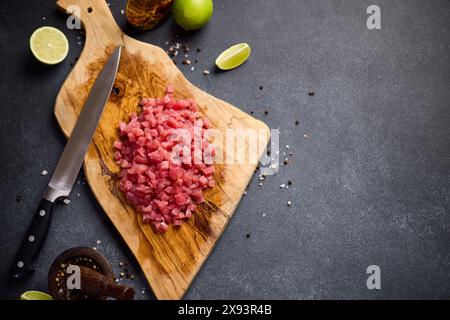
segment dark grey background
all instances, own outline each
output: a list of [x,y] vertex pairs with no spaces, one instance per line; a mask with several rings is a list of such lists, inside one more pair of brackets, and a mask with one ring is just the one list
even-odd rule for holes
[[[125,0],[111,0],[111,8],[118,23],[138,39],[168,48],[164,43],[179,34],[179,41],[193,48],[203,48],[195,71],[180,67],[188,78],[201,88],[250,112],[281,132],[281,146],[289,144],[294,154],[292,163],[260,185],[256,175],[227,229],[185,297],[189,299],[217,298],[334,299],[450,298],[450,221],[449,217],[450,167],[450,2],[446,0],[347,0],[220,0],[216,0],[214,16],[209,25],[199,32],[185,34],[170,20],[153,32],[136,32],[125,26],[125,16],[119,12],[125,8]],[[1,163],[0,297],[14,299],[23,291],[33,289],[46,291],[46,275],[51,262],[59,253],[73,246],[94,246],[109,258],[118,273],[118,261],[129,261],[138,278],[130,283],[138,290],[138,298],[152,298],[151,293],[128,249],[102,211],[86,184],[75,184],[70,205],[59,204],[55,212],[48,240],[38,260],[36,273],[23,284],[6,284],[4,275],[50,177],[41,176],[42,169],[53,170],[65,142],[52,113],[55,96],[82,48],[77,42],[78,33],[65,29],[65,15],[57,12],[53,1],[2,1],[0,23]],[[35,62],[29,51],[28,41],[33,29],[43,25],[57,26],[68,36],[71,46],[68,58],[58,66],[48,67]],[[251,44],[253,51],[250,61],[236,70],[203,76],[202,69],[212,69],[214,58],[229,45],[245,41]],[[366,8],[377,3],[382,9],[382,30],[371,31],[366,28]],[[382,289],[370,291],[366,288],[366,267],[373,264],[380,265],[382,273]],[[291,179],[295,184],[287,190],[280,190],[279,185]],[[307,94],[311,88],[317,93],[312,98]],[[287,200],[292,200],[293,208],[286,207]],[[17,194],[24,197],[16,202]]]

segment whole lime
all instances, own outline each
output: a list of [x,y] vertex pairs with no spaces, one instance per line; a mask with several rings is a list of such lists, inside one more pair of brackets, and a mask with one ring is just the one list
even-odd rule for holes
[[210,19],[213,13],[213,0],[175,0],[172,9],[176,23],[186,30],[196,30],[202,28]]

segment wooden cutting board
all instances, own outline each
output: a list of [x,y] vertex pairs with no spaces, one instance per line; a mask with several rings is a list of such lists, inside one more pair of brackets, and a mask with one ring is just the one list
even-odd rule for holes
[[[84,167],[86,177],[95,196],[137,259],[157,299],[181,299],[224,230],[239,202],[256,168],[256,164],[230,165],[216,165],[215,179],[217,186],[205,192],[206,202],[198,208],[191,219],[180,228],[170,228],[165,234],[156,234],[150,225],[143,225],[141,215],[132,208],[118,191],[117,175],[120,170],[113,160],[113,143],[117,138],[117,129],[120,121],[127,121],[130,114],[139,110],[138,104],[142,97],[162,97],[168,84],[175,87],[175,98],[192,98],[196,100],[201,110],[211,121],[214,128],[222,130],[229,128],[264,130],[269,137],[269,130],[266,125],[235,107],[200,90],[186,79],[161,48],[138,41],[125,35],[117,25],[105,1],[101,0],[59,0],[56,5],[65,12],[72,4],[79,7],[82,24],[86,32],[86,42],[82,53],[76,65],[64,83],[57,97],[54,110],[55,115],[65,135],[69,136],[91,88],[97,76],[109,56],[117,45],[123,45],[121,61],[115,85],[117,92],[110,97],[89,150],[85,158]],[[260,157],[263,151],[256,151]]]

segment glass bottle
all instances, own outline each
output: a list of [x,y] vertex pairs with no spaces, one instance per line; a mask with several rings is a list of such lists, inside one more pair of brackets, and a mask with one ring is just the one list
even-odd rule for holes
[[152,29],[155,27],[167,17],[170,12],[172,4],[174,0],[128,0],[126,11],[126,16],[129,23],[135,27],[146,30]]

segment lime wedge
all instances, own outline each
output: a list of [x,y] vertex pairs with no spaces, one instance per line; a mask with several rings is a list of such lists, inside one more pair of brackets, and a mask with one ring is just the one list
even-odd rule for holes
[[222,70],[230,70],[235,68],[243,64],[248,58],[250,56],[251,50],[250,46],[246,43],[241,43],[233,46],[229,48],[223,52],[219,55],[215,62],[218,68]]
[[45,64],[52,65],[59,63],[65,59],[68,53],[69,48],[69,44],[67,39],[65,35],[59,30],[53,27],[45,26],[35,30],[30,38],[30,47],[33,54],[39,61]]
[[43,292],[37,291],[25,291],[20,297],[21,300],[53,300],[53,298],[48,294]]

